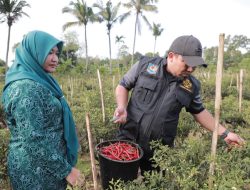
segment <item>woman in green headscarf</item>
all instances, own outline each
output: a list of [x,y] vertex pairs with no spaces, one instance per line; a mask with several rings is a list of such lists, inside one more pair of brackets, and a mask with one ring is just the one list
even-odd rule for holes
[[9,130],[11,134],[8,156],[8,170],[12,186],[14,190],[61,190],[66,189],[67,181],[73,186],[81,180],[81,173],[74,167],[77,161],[78,142],[74,123],[71,111],[56,80],[49,74],[55,71],[58,64],[58,56],[62,50],[63,42],[45,32],[39,31],[32,31],[26,35],[16,50],[15,61],[7,73],[2,100]]

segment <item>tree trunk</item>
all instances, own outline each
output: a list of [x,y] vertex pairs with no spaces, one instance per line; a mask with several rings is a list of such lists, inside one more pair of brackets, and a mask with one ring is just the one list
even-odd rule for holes
[[8,60],[9,48],[10,40],[11,26],[9,26],[8,29],[8,34],[7,47],[6,54],[6,58],[5,62],[6,60],[5,65],[5,70],[6,68],[5,72],[7,72],[8,68]]
[[86,24],[84,29],[85,31],[85,53],[86,59],[85,57],[86,61],[86,72],[88,72],[88,58],[89,60],[88,55],[88,51],[87,38],[87,29]]
[[111,43],[110,32],[110,28],[108,31],[109,45],[109,60],[110,64],[109,62],[110,66],[110,74],[112,74],[112,69],[111,56]]
[[134,54],[135,48],[136,34],[137,29],[138,17],[138,12],[136,15],[136,19],[134,31],[134,35],[133,48],[132,57],[131,66],[131,68],[134,63]]
[[157,37],[155,36],[154,46],[153,57],[155,55],[156,43]]

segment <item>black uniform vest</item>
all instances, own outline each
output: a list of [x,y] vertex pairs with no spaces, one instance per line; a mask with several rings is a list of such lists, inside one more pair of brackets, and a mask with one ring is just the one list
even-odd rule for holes
[[[127,110],[128,114],[128,119],[133,121],[124,125],[124,127],[132,131],[133,125],[137,125],[134,133],[129,135],[134,135],[133,139],[135,140],[144,147],[151,140],[162,140],[163,144],[172,146],[176,135],[180,110],[184,107],[188,108],[195,94],[199,92],[199,81],[192,76],[190,76],[184,80],[176,78],[166,71],[166,59],[158,57],[154,58],[142,57],[138,66],[137,73],[138,71],[138,77],[131,95]],[[132,126],[125,126],[130,125]]]

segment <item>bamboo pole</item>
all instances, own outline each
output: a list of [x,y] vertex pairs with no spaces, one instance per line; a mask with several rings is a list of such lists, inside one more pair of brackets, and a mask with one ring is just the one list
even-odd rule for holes
[[73,105],[73,101],[74,89],[74,82],[73,78],[70,77],[70,82],[69,80],[70,84],[69,83],[70,87],[70,93],[71,105]]
[[209,189],[213,189],[213,182],[215,166],[216,156],[216,150],[218,137],[219,119],[220,115],[221,95],[222,74],[223,66],[224,45],[224,34],[220,34],[219,39],[218,58],[217,67],[216,80],[216,84],[215,103],[215,125],[212,138],[211,156],[211,160],[209,172]]
[[236,82],[237,92],[239,92],[239,76],[240,75],[236,74]]
[[233,75],[231,75],[231,78],[229,87],[232,87],[233,79]]
[[66,86],[66,98],[69,105],[70,105],[69,94],[68,83]]
[[89,114],[87,112],[86,117],[86,125],[88,137],[89,146],[90,154],[91,163],[92,173],[94,186],[94,190],[98,190],[97,174],[95,162],[94,151],[92,137],[91,133],[90,124]]
[[243,84],[243,69],[240,69],[240,78],[239,82],[240,80],[239,85],[239,111],[241,114],[242,108],[242,98]]
[[100,92],[101,98],[102,111],[103,117],[103,122],[105,122],[105,111],[104,102],[103,95],[102,84],[99,70],[97,68],[97,72],[99,83]]
[[115,75],[113,75],[112,84],[114,94],[115,92]]

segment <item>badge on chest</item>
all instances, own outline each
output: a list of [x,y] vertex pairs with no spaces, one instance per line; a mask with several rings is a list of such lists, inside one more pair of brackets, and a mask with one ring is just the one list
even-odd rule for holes
[[188,91],[192,93],[193,92],[192,88],[192,84],[190,80],[187,78],[185,78],[180,85],[180,87],[187,91]]
[[149,63],[147,68],[147,72],[150,74],[155,75],[157,73],[159,66],[152,63]]

